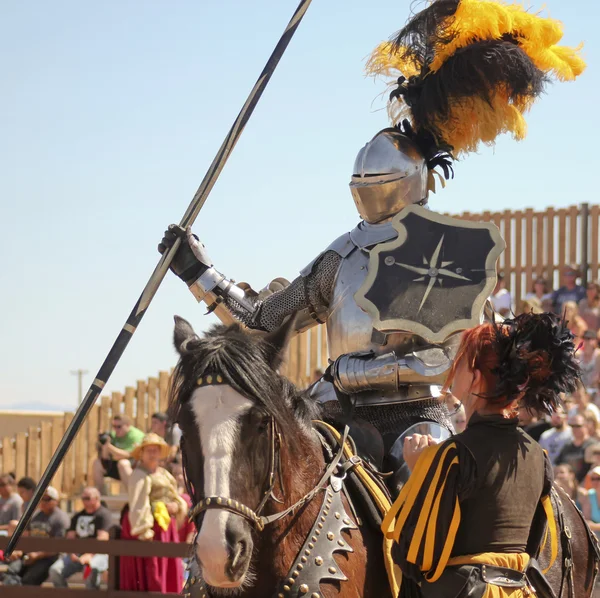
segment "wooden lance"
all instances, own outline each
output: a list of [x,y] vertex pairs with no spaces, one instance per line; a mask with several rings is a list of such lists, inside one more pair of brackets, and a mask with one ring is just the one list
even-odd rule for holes
[[[73,418],[41,478],[29,503],[18,523],[5,552],[5,559],[10,556],[23,532],[26,528],[39,502],[91,408],[95,403],[140,323],[160,285],[182,241],[178,238],[171,248],[164,253],[109,352]],[[192,225],[198,215],[246,125],[288,45],[312,0],[302,0],[297,8],[220,148],[180,222],[181,227],[186,228]]]

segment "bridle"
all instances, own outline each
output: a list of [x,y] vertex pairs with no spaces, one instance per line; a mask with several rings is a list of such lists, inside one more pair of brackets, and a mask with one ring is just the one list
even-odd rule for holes
[[[274,419],[271,415],[268,426],[269,432],[269,470],[264,483],[262,497],[257,507],[253,509],[232,498],[216,496],[206,497],[195,505],[191,510],[188,516],[190,520],[194,520],[205,511],[215,509],[227,510],[240,516],[250,522],[258,532],[263,530],[268,518],[260,515],[270,498],[281,505],[285,496],[282,480],[281,457],[280,459],[281,435]],[[283,499],[278,499],[274,493],[274,489],[278,477]],[[185,452],[182,435],[182,444],[181,449],[185,472]],[[186,485],[189,483],[186,475]]]
[[[184,436],[182,435],[180,444],[185,485],[189,495],[195,503],[187,517],[193,522],[205,511],[218,509],[228,511],[238,515],[247,520],[257,532],[262,532],[265,526],[282,519],[311,500],[318,493],[326,488],[342,457],[349,430],[348,426],[345,428],[339,450],[330,463],[315,487],[292,505],[283,511],[269,516],[260,515],[270,499],[279,504],[283,504],[285,496],[282,480],[281,447],[281,434],[273,416],[270,416],[268,425],[269,435],[269,467],[266,479],[263,484],[263,494],[258,506],[254,509],[230,497],[214,496],[207,497],[197,500],[195,490],[187,476],[187,459]],[[209,375],[199,378],[197,382],[198,386],[227,384],[220,375]],[[278,478],[283,499],[275,497],[274,490]]]

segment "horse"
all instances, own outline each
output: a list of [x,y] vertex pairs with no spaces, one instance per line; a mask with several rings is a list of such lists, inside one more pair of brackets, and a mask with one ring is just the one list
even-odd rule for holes
[[[182,450],[187,487],[194,506],[191,513],[198,531],[192,552],[199,567],[200,596],[209,598],[233,595],[243,598],[309,596],[313,598],[351,597],[384,598],[392,597],[384,566],[381,533],[364,523],[365,518],[349,516],[357,509],[343,494],[323,485],[334,470],[326,458],[322,439],[312,423],[320,414],[317,404],[277,372],[293,329],[293,319],[266,336],[247,332],[238,325],[216,325],[200,339],[187,321],[175,316],[174,345],[181,358],[174,370],[169,401],[170,415],[182,429]],[[546,577],[556,598],[591,598],[598,569],[599,556],[596,540],[571,498],[555,485],[551,495],[558,537],[557,555]],[[543,569],[550,563],[551,542],[547,542],[538,559]],[[324,537],[327,554],[321,553]]]
[[341,489],[343,474],[330,457],[323,439],[311,423],[319,416],[318,406],[277,371],[294,324],[291,319],[278,330],[264,336],[250,334],[237,325],[217,325],[199,339],[188,322],[176,316],[174,343],[180,357],[172,378],[169,405],[170,414],[181,428],[184,472],[193,507],[190,513],[198,530],[192,551],[199,568],[199,579],[192,580],[201,588],[198,596],[254,598],[305,596],[313,598],[392,597],[383,557],[381,532],[363,522],[359,507],[350,503]]

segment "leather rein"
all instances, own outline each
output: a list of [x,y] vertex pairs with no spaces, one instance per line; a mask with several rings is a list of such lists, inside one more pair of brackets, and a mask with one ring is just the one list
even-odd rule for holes
[[[283,511],[268,516],[260,515],[270,499],[279,504],[283,504],[283,500],[276,497],[274,493],[275,484],[278,478],[282,493],[284,493],[282,480],[281,447],[281,434],[272,415],[269,420],[269,471],[263,485],[263,495],[257,507],[253,509],[240,502],[229,497],[214,496],[206,497],[196,502],[190,511],[188,518],[193,521],[206,511],[217,509],[229,511],[240,516],[248,521],[257,532],[262,532],[266,526],[282,519],[303,506],[328,486],[330,478],[335,472],[342,457],[349,430],[348,426],[345,427],[339,450],[336,454],[315,486],[299,500]],[[195,498],[195,492],[186,475],[186,456],[183,436],[181,442],[181,449],[185,482],[189,495]]]

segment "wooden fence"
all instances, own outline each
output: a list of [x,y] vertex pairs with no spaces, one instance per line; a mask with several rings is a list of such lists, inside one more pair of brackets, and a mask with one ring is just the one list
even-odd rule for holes
[[[581,268],[583,281],[600,279],[600,205],[583,205],[560,209],[550,208],[539,213],[527,208],[521,211],[484,212],[480,214],[464,213],[457,217],[467,220],[495,222],[506,242],[506,249],[500,259],[500,269],[505,273],[508,287],[514,300],[518,300],[531,290],[533,282],[537,276],[545,276],[555,289],[559,286],[560,273],[566,264],[574,263]],[[138,382],[136,387],[127,387],[124,393],[113,392],[111,396],[103,396],[99,405],[94,406],[52,483],[67,496],[79,493],[84,485],[91,482],[91,463],[97,457],[96,444],[98,433],[109,429],[111,417],[116,413],[126,413],[141,430],[148,430],[151,413],[166,410],[169,376],[168,372],[161,372],[158,377]],[[63,420],[56,425],[46,422],[30,427],[28,431],[3,438],[0,453],[0,472],[15,472],[18,477],[28,475],[38,480],[74,414],[66,413]],[[292,340],[284,373],[299,386],[306,386],[314,379],[316,370],[324,370],[327,366],[327,341],[324,326],[318,326]]]
[[[97,456],[97,441],[99,433],[109,431],[112,416],[118,413],[125,413],[131,418],[134,425],[144,431],[149,429],[151,415],[158,411],[166,411],[168,396],[169,372],[160,372],[158,376],[138,381],[136,387],[127,387],[124,393],[113,392],[111,396],[102,396],[100,400],[91,410],[85,422],[52,481],[52,485],[67,497],[79,494],[85,485],[92,483],[92,463]],[[30,426],[27,432],[22,432],[12,436],[3,436],[0,452],[0,472],[15,472],[17,479],[27,475],[38,481],[73,417],[73,413],[65,413],[62,419],[41,422],[38,426]]]
[[[538,213],[531,209],[496,212],[487,211],[480,214],[466,212],[455,216],[464,220],[493,222],[499,229],[506,243],[506,248],[499,260],[499,268],[505,275],[508,288],[517,307],[519,300],[532,290],[533,283],[538,276],[546,278],[552,288],[560,287],[560,273],[567,264],[577,265],[582,273],[582,283],[600,279],[600,205],[583,204],[562,209],[549,208]],[[290,346],[285,373],[298,385],[305,386],[311,382],[316,369],[324,370],[327,366],[327,342],[324,327],[319,326],[293,339]]]

